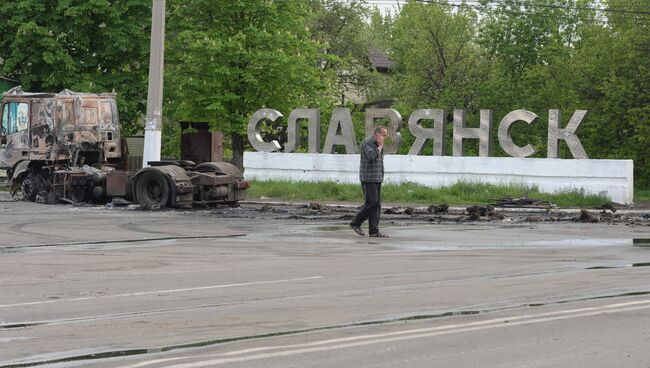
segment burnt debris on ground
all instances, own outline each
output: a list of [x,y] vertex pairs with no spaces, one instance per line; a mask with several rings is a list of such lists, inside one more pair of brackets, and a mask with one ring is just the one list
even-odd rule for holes
[[495,199],[493,205],[497,207],[512,208],[527,208],[548,209],[556,207],[554,204],[548,201],[533,198],[529,198],[529,197],[525,195],[521,197],[504,197],[499,199]]
[[[406,221],[437,223],[477,223],[486,222],[519,223],[554,222],[578,223],[623,224],[633,226],[650,226],[650,210],[633,211],[629,210],[620,210],[615,213],[607,209],[585,209],[523,208],[511,207],[501,208],[491,205],[476,205],[465,207],[452,207],[447,204],[434,204],[425,207],[385,205],[382,211],[382,220],[395,221]],[[303,219],[313,221],[349,221],[359,209],[358,205],[335,204],[326,204],[315,202],[306,203],[274,202],[270,203],[249,201],[242,204],[241,211],[252,217],[270,217],[278,219]],[[220,210],[213,210],[214,214]]]
[[[384,205],[382,212],[382,220],[395,221],[406,221],[447,224],[468,223],[503,223],[508,224],[548,222],[622,224],[630,226],[650,226],[650,208],[646,206],[639,208],[611,203],[588,209],[559,209],[554,207],[542,208],[539,202],[527,201],[514,201],[509,205],[502,207],[494,205],[451,206],[445,203],[436,203],[426,206]],[[126,201],[115,201],[105,205],[106,209],[122,211],[179,211],[194,212],[198,215],[209,213],[218,216],[247,219],[270,218],[281,220],[336,221],[350,221],[359,209],[359,204],[330,204],[315,202],[300,203],[290,202],[244,201],[237,205],[219,205],[209,209],[197,208],[190,210],[179,210],[142,206]],[[98,205],[86,204],[67,204],[71,207],[96,207]],[[0,195],[0,201],[16,201],[6,196]],[[523,203],[517,207],[512,203]]]

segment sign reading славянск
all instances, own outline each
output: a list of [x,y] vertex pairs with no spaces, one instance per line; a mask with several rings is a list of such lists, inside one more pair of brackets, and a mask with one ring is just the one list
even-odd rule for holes
[[[320,148],[320,109],[295,109],[289,114],[287,132],[287,141],[283,152],[294,152],[300,143],[299,120],[306,120],[308,125],[308,153],[332,153],[336,145],[344,146],[347,153],[355,154],[357,150],[357,142],[349,109],[345,108],[338,108],[333,110],[322,152]],[[443,156],[445,131],[445,111],[440,109],[421,109],[413,112],[408,120],[408,129],[416,139],[407,154],[412,155],[420,154],[427,140],[433,140],[433,156]],[[490,157],[492,149],[491,144],[492,140],[493,112],[489,110],[480,110],[480,128],[465,128],[466,119],[464,110],[454,110],[453,119],[453,156],[464,156],[464,139],[479,139],[479,157]],[[560,128],[561,110],[549,110],[547,158],[559,158],[559,140],[565,140],[574,158],[583,159],[588,158],[576,134],[577,129],[587,114],[587,110],[577,110],[565,128]],[[535,113],[525,110],[516,110],[507,114],[501,121],[498,128],[498,141],[504,152],[513,157],[528,157],[534,154],[535,150],[532,145],[520,146],[515,144],[510,134],[510,126],[519,121],[532,125],[538,117]],[[397,153],[402,141],[400,131],[402,127],[402,118],[399,112],[393,109],[368,108],[365,113],[365,126],[367,135],[371,135],[377,119],[384,119],[388,121],[387,128],[391,143],[385,147],[385,153]],[[259,110],[252,115],[248,125],[248,137],[251,144],[258,152],[274,152],[282,149],[277,141],[264,142],[260,133],[260,126],[266,120],[274,122],[283,116],[278,110],[265,108]],[[433,128],[425,128],[420,123],[425,120],[433,120]]]
[[[492,110],[481,110],[479,128],[467,128],[465,110],[453,110],[453,139],[452,156],[445,156],[445,111],[440,109],[421,109],[412,113],[408,120],[408,128],[415,139],[407,155],[386,155],[384,159],[386,173],[385,180],[391,183],[412,182],[435,188],[462,182],[478,182],[496,184],[518,184],[537,187],[542,192],[552,192],[578,190],[588,194],[604,194],[617,203],[631,203],[633,199],[633,162],[629,160],[589,160],[576,132],[588,112],[584,110],[576,110],[564,128],[560,128],[561,110],[549,110],[547,145],[547,158],[530,158],[535,152],[533,145],[518,146],[509,133],[512,124],[533,123],[539,118],[535,113],[525,110],[514,110],[502,118],[497,129],[499,143],[504,152],[513,157],[491,157],[492,127],[494,118]],[[335,146],[343,146],[347,154],[356,154],[358,147],[349,109],[339,108],[333,110],[324,144],[321,151],[320,111],[316,109],[294,109],[287,119],[287,139],[283,152],[279,152],[282,148],[277,141],[264,141],[259,131],[265,121],[275,122],[283,116],[278,110],[264,108],[253,113],[248,126],[248,138],[254,149],[261,152],[244,152],[244,165],[247,178],[263,180],[318,181],[335,181],[341,183],[358,183],[359,160],[346,155],[333,154]],[[365,113],[365,133],[370,137],[378,119],[384,120],[391,141],[384,148],[386,153],[398,153],[402,140],[399,132],[402,127],[402,118],[398,111],[391,109],[367,109]],[[464,157],[464,142],[469,139],[479,140],[479,157]],[[295,153],[300,144],[300,123],[308,123],[307,145],[308,153]],[[575,160],[559,160],[559,144],[563,139]],[[419,155],[429,139],[433,145],[433,156]],[[433,121],[432,128],[423,127],[422,121]]]

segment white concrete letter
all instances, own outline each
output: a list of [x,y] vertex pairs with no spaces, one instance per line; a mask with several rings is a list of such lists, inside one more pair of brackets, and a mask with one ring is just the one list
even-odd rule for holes
[[301,138],[300,135],[300,127],[297,120],[304,119],[308,120],[308,153],[319,153],[320,149],[320,109],[295,109],[290,114],[288,120],[288,133],[287,142],[285,146],[285,152],[294,152],[300,145]]
[[376,127],[374,123],[375,120],[385,118],[389,120],[388,124],[386,126],[390,143],[384,147],[384,152],[387,154],[392,154],[397,153],[401,145],[402,136],[399,132],[402,125],[402,118],[399,112],[393,109],[379,108],[367,108],[365,115],[365,124],[366,136],[368,137],[372,135]]
[[454,110],[453,131],[453,156],[464,156],[464,150],[463,139],[479,139],[479,157],[489,157],[491,152],[491,130],[493,119],[493,110],[480,110],[480,128],[465,128],[466,114],[465,110]]
[[268,142],[263,141],[259,131],[262,121],[267,120],[273,122],[284,116],[278,110],[264,108],[257,111],[253,114],[249,122],[247,132],[249,141],[255,150],[263,152],[272,152],[280,150],[280,144],[275,140]]
[[[408,155],[419,155],[421,152],[427,139],[431,139],[433,142],[433,156],[444,156],[444,141],[446,124],[445,123],[445,114],[444,110],[438,109],[433,110],[429,109],[420,109],[413,112],[409,118],[408,123],[409,130],[416,138],[412,146],[409,151]],[[434,125],[433,129],[425,128],[418,124],[422,120],[434,120]]]
[[[351,117],[350,110],[346,108],[337,108],[333,110],[328,129],[328,131],[323,149],[323,153],[332,153],[333,151],[334,145],[344,145],[348,154],[355,154],[357,149],[356,138]],[[342,135],[337,135],[340,126]]]
[[507,114],[500,123],[498,130],[498,140],[504,152],[513,157],[528,157],[535,153],[535,149],[529,144],[522,147],[516,145],[513,141],[509,131],[510,126],[517,121],[523,121],[529,124],[533,123],[538,116],[530,111],[524,110],[516,110]]
[[579,159],[588,159],[587,155],[576,134],[576,131],[588,112],[587,110],[576,110],[565,129],[561,129],[559,128],[561,121],[561,110],[549,110],[548,138],[547,143],[547,158],[559,158],[559,140],[565,140],[574,158]]

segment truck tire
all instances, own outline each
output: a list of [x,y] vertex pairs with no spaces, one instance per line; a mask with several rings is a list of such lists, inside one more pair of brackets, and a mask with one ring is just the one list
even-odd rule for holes
[[48,186],[47,180],[38,172],[30,172],[22,181],[21,185],[21,189],[24,199],[32,202],[36,202],[37,198],[44,197],[47,192]]
[[163,173],[156,171],[146,171],[141,174],[136,183],[135,191],[138,204],[148,206],[157,206],[166,207],[170,205],[171,193],[169,182]]

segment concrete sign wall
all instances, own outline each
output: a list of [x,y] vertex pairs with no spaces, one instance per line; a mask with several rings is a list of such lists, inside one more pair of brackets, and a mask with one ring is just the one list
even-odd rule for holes
[[[384,159],[385,165],[385,182],[390,183],[412,182],[435,188],[463,181],[497,184],[520,184],[538,187],[540,191],[551,193],[567,190],[582,190],[587,194],[604,194],[616,203],[633,203],[633,160],[542,159],[531,158],[461,157],[401,155],[386,155]],[[244,157],[246,179],[304,181],[310,182],[329,181],[344,183],[358,183],[359,154],[270,153],[266,152],[245,152]]]

